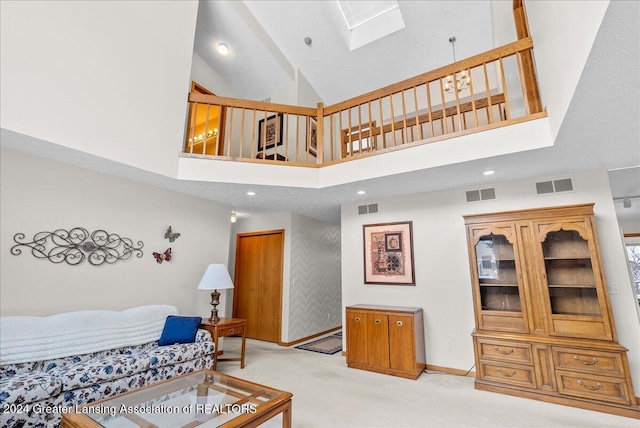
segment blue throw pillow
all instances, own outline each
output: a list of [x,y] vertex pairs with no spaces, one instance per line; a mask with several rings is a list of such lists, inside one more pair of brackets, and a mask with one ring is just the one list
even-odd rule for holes
[[167,317],[162,334],[158,342],[159,347],[160,346],[170,345],[184,343],[194,343],[198,327],[202,320],[202,317],[189,317],[172,315]]

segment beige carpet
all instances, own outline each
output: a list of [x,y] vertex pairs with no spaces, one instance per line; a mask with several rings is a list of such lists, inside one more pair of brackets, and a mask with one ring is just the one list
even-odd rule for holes
[[[293,393],[293,428],[343,427],[350,428],[396,427],[400,428],[431,427],[475,427],[486,428],[545,427],[640,427],[640,421],[627,418],[477,390],[473,389],[473,378],[441,374],[423,374],[417,381],[348,368],[342,354],[326,355],[297,349],[280,347],[271,343],[247,339],[246,368],[240,370],[238,362],[220,362],[217,370],[227,374],[288,391]],[[224,352],[230,355],[239,350],[240,338],[224,338]],[[273,420],[265,426],[279,426],[280,420]]]

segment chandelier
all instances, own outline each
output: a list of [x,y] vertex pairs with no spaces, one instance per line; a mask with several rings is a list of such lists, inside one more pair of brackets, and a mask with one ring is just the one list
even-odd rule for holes
[[[460,92],[468,87],[471,79],[466,69],[464,71],[456,73],[453,75],[449,75],[445,77],[444,87],[444,91],[448,93]],[[454,64],[456,62],[455,49],[455,41],[457,40],[455,36],[452,36],[448,39],[452,46]]]

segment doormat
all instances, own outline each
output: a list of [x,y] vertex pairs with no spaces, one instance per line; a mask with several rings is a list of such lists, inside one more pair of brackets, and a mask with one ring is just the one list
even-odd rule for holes
[[326,354],[331,355],[340,352],[342,349],[342,334],[340,331],[339,333],[326,337],[304,344],[295,347],[295,348],[304,350]]

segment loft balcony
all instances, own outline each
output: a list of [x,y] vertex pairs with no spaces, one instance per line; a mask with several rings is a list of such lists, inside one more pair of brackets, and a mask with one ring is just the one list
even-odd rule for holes
[[328,106],[320,104],[315,108],[252,101],[214,96],[196,86],[189,95],[189,110],[186,135],[182,158],[209,159],[313,168],[324,167],[430,144],[440,141],[498,129],[546,118],[539,95],[532,57],[533,41],[529,36],[517,41],[371,92]]

